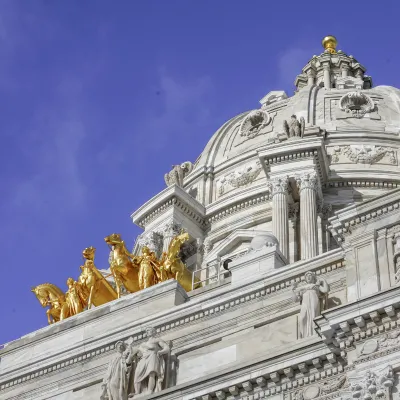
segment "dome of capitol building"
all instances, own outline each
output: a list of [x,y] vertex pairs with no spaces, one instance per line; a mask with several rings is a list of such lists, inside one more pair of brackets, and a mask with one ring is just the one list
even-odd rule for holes
[[[323,53],[313,56],[295,78],[296,92],[290,97],[283,91],[272,91],[262,98],[258,108],[233,117],[213,134],[203,151],[194,163],[188,161],[177,165],[166,176],[167,189],[152,199],[132,215],[133,221],[146,230],[136,241],[135,250],[140,251],[141,240],[148,234],[163,236],[163,224],[169,221],[190,230],[193,239],[210,249],[216,246],[237,230],[273,231],[273,182],[282,178],[287,179],[289,226],[289,238],[279,247],[290,263],[305,258],[299,225],[301,217],[299,183],[300,175],[306,173],[317,174],[316,218],[319,234],[311,254],[316,255],[336,247],[337,242],[327,228],[329,219],[336,210],[374,197],[397,187],[399,178],[400,89],[388,86],[373,86],[373,79],[366,74],[366,68],[354,57],[337,48],[336,37],[328,36],[322,40]],[[189,226],[186,212],[160,212],[160,207],[168,208],[163,202],[172,198],[176,201],[178,191],[188,199],[179,201],[192,213]],[[248,247],[251,236],[241,244],[219,252],[223,259]],[[202,264],[206,263],[203,255]]]

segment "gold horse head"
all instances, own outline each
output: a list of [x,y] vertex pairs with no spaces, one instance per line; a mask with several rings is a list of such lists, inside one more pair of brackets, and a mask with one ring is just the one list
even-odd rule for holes
[[92,247],[85,248],[82,253],[84,259],[94,261],[95,254],[96,248]]
[[104,238],[105,242],[109,245],[116,245],[121,244],[122,240],[121,235],[116,233],[114,233]]

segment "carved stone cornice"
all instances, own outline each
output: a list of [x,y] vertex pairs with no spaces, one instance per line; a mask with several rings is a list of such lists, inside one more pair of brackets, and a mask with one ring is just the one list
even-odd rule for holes
[[352,231],[360,225],[370,224],[375,219],[379,219],[383,217],[400,211],[400,189],[396,189],[376,198],[364,201],[363,203],[350,206],[335,212],[335,216],[328,219],[330,224],[328,228],[332,235],[338,243],[344,242],[345,238],[351,235]]
[[142,206],[131,215],[133,222],[139,226],[144,228],[152,222],[167,212],[173,211],[175,209],[181,213],[185,214],[191,220],[201,227],[204,227],[205,223],[205,207],[186,192],[181,187],[176,185],[173,185],[165,189]]

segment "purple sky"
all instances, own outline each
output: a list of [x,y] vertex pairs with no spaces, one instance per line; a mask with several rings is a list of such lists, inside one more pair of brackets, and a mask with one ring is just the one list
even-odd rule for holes
[[2,186],[0,208],[1,283],[0,290],[0,344],[12,340],[47,325],[45,311],[30,291],[32,286],[46,282],[54,283],[65,290],[68,276],[78,278],[82,250],[89,245],[97,248],[96,266],[107,269],[108,250],[103,238],[110,233],[120,232],[130,249],[141,230],[132,224],[129,214],[165,187],[163,176],[173,164],[196,159],[211,136],[226,120],[241,112],[259,107],[258,101],[271,90],[284,90],[292,96],[294,78],[312,55],[323,52],[319,41],[327,34],[337,35],[340,48],[366,66],[376,85],[382,84],[400,87],[400,51],[398,35],[400,4],[398,0],[385,0],[385,8],[363,2],[336,1],[330,4],[319,0],[270,2],[263,0],[157,0],[24,0],[0,0],[0,85],[2,104],[0,115],[1,137],[0,157]]

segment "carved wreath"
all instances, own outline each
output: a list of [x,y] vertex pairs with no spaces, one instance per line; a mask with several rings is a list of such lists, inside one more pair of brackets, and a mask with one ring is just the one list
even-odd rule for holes
[[370,97],[361,92],[355,91],[354,92],[350,92],[346,94],[341,98],[339,102],[339,106],[341,110],[351,114],[356,118],[362,118],[365,114],[373,111],[375,107],[375,104]]
[[233,172],[220,180],[219,195],[223,195],[225,191],[225,186],[228,185],[232,186],[233,188],[237,188],[248,185],[254,181],[261,172],[261,167],[258,161],[255,166],[251,166],[247,167],[244,171],[237,171]]
[[254,110],[249,113],[244,119],[241,124],[240,129],[240,135],[246,137],[250,139],[258,135],[261,129],[267,125],[271,122],[271,118],[268,113],[264,110]]

